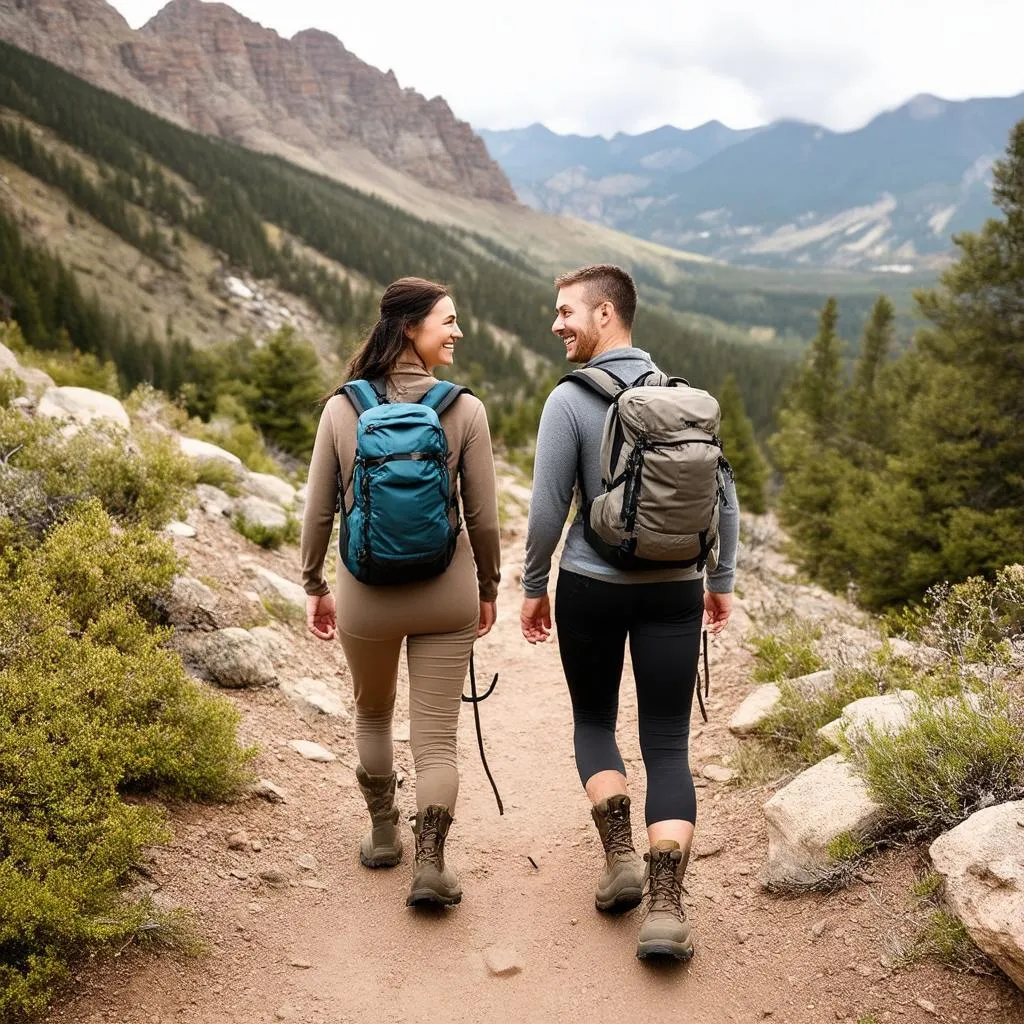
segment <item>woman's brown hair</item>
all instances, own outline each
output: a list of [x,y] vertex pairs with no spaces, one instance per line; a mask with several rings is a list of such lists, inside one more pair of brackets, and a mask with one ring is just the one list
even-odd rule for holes
[[441,298],[450,294],[444,285],[417,277],[403,277],[388,286],[380,300],[380,316],[367,338],[352,356],[346,371],[346,380],[380,380],[389,376],[409,343],[406,330],[422,322]]

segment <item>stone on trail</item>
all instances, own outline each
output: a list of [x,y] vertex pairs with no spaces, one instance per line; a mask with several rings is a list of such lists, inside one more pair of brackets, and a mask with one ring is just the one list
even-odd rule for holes
[[275,667],[280,668],[290,664],[293,658],[293,651],[286,637],[271,626],[258,626],[251,629],[250,633],[257,641],[273,663]]
[[502,977],[512,976],[521,972],[523,968],[522,958],[514,948],[503,946],[490,946],[485,949],[483,953],[485,963],[490,973],[495,976]]
[[231,516],[234,505],[234,500],[224,490],[208,484],[199,484],[196,488],[196,494],[200,510],[210,518],[217,519]]
[[703,777],[714,782],[726,783],[735,778],[736,772],[732,769],[716,764],[708,764],[703,767],[701,773]]
[[186,634],[177,638],[187,660],[197,664],[202,673],[219,685],[228,688],[239,688],[274,685],[277,681],[277,675],[269,658],[260,643],[246,630],[236,627],[229,627],[209,633]]
[[246,831],[242,830],[231,833],[226,840],[228,848],[232,850],[245,850],[249,848],[250,844],[250,840]]
[[901,732],[909,723],[911,714],[920,701],[919,695],[912,690],[901,690],[890,693],[858,699],[845,706],[839,718],[820,728],[817,734],[834,746],[838,746],[841,735],[846,734],[852,741],[856,736],[866,740],[872,727],[878,732],[893,734]]
[[36,415],[44,417],[72,421],[79,425],[84,426],[98,420],[112,423],[126,430],[131,430],[131,421],[121,402],[113,396],[87,388],[66,386],[51,388],[44,392],[36,408]]
[[279,505],[286,506],[292,504],[296,497],[296,489],[288,482],[270,474],[251,472],[245,477],[244,484],[245,488],[255,496]]
[[285,791],[269,780],[261,779],[252,786],[251,792],[255,795],[262,798],[272,803],[283,803],[287,802],[287,795]]
[[165,531],[173,536],[188,539],[194,539],[197,535],[197,531],[195,527],[183,521],[173,520],[165,525]]
[[299,584],[289,580],[254,562],[247,562],[244,566],[247,572],[256,577],[258,588],[267,596],[277,600],[282,601],[294,611],[305,615],[306,599],[307,595],[304,590]]
[[979,811],[931,844],[930,854],[934,869],[945,878],[944,899],[948,906],[962,921],[974,943],[999,966],[1019,988],[1024,989],[1024,804],[1024,800],[996,805]]
[[217,625],[217,597],[210,587],[194,577],[180,574],[173,579],[169,592],[161,601],[170,624],[179,629],[214,629]]
[[303,740],[290,740],[287,745],[308,760],[324,763],[336,761],[336,755],[321,745],[311,741]]
[[[729,728],[735,735],[746,735],[753,733],[779,706],[781,699],[781,691],[779,685],[770,683],[755,688],[741,704],[729,721]],[[788,680],[787,684],[809,695],[824,692],[834,684],[834,670],[827,669],[800,677]]]
[[317,873],[319,865],[313,854],[305,853],[296,858],[296,864],[301,870],[313,873]]
[[345,719],[349,717],[342,703],[340,694],[323,681],[312,678],[304,678],[294,681],[282,681],[279,688],[292,702],[305,720],[310,721],[321,715]]
[[768,853],[761,877],[768,886],[811,885],[826,877],[833,865],[828,852],[829,843],[845,833],[861,836],[869,834],[882,818],[883,808],[869,796],[865,783],[855,774],[847,761],[836,753],[803,772],[766,802],[763,809],[767,824]]

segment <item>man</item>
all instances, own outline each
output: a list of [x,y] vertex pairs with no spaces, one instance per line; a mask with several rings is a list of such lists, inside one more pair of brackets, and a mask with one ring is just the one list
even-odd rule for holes
[[[627,570],[613,567],[587,542],[579,510],[570,529],[561,560],[556,593],[556,616],[560,654],[573,708],[576,762],[607,857],[595,896],[598,910],[620,911],[640,904],[645,885],[648,898],[638,938],[637,957],[667,955],[683,961],[692,957],[693,944],[681,899],[683,877],[692,843],[697,799],[688,764],[689,725],[703,621],[716,634],[729,620],[740,512],[730,472],[719,471],[720,501],[718,565],[708,571],[706,583],[698,567]],[[586,499],[602,494],[601,443],[609,401],[598,393],[565,380],[548,395],[539,427],[523,580],[522,633],[530,644],[546,641],[552,625],[548,589],[551,558],[564,526],[577,483]],[[568,361],[609,371],[628,385],[656,368],[647,353],[632,346],[631,330],[638,297],[633,279],[617,266],[587,266],[559,277],[553,332],[563,340]],[[650,849],[642,861],[633,846],[625,769],[615,739],[618,698],[627,636],[636,683],[640,742],[648,781],[645,811]]]

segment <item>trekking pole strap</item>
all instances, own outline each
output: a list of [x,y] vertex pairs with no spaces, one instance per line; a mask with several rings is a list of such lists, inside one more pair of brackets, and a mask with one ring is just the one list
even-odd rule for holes
[[504,814],[503,802],[487,762],[484,748],[479,710],[479,703],[489,697],[494,690],[498,680],[498,676],[496,672],[488,690],[482,695],[477,694],[474,654],[471,650],[469,669],[471,696],[462,695],[462,701],[472,705],[480,755],[484,770],[494,794],[500,815]]
[[704,697],[709,697],[710,689],[710,679],[708,649],[708,634],[706,628],[702,632],[703,659],[704,673],[704,691],[702,696],[701,676],[699,664],[695,684],[696,693],[701,714],[704,722],[709,722],[704,702]]

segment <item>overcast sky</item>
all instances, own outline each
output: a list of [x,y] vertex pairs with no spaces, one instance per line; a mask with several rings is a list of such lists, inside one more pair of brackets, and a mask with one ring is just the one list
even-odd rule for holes
[[[1024,92],[1024,3],[1019,0],[590,0],[514,0],[493,10],[487,0],[286,0],[234,0],[231,7],[286,36],[311,26],[334,33],[354,54],[383,70],[393,69],[401,84],[431,97],[440,93],[459,116],[478,128],[513,128],[539,121],[556,131],[611,135],[617,131],[640,132],[668,123],[687,128],[715,118],[737,129],[789,116],[817,122],[841,131],[861,126],[874,115],[924,91],[950,99]],[[163,0],[112,0],[135,28],[163,7]]]

